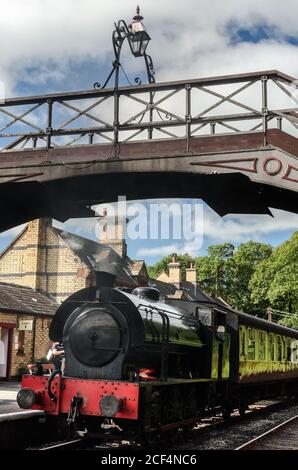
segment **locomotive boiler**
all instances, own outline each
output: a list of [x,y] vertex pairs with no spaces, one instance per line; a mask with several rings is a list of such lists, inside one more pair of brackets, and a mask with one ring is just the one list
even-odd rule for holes
[[113,287],[114,279],[111,274],[97,272],[97,286],[82,290],[69,297],[59,308],[50,329],[50,340],[63,342],[66,356],[64,376],[88,379],[133,380],[142,369],[150,369],[155,376],[165,379],[168,375],[172,377],[199,376],[199,362],[198,351],[202,346],[199,330],[199,320],[186,310],[160,302],[158,290],[150,287],[137,288],[130,293]]

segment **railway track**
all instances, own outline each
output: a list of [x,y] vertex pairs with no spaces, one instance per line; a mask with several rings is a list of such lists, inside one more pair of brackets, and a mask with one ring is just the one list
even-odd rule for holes
[[[252,405],[250,411],[240,417],[238,413],[234,413],[230,418],[225,420],[217,416],[202,419],[196,428],[191,433],[187,433],[185,441],[178,444],[172,443],[167,447],[178,449],[211,450],[232,450],[238,448],[243,444],[252,440],[259,434],[260,435],[269,429],[270,423],[272,428],[285,421],[284,415],[289,419],[298,414],[298,409],[297,398],[294,399],[272,403],[266,406],[265,403]],[[165,447],[165,442],[161,439],[158,445]]]
[[82,437],[77,439],[70,440],[68,441],[64,441],[48,444],[46,444],[38,449],[39,450],[43,451],[62,450],[69,450],[78,448],[82,445],[83,441]]
[[238,447],[236,450],[298,450],[298,414],[271,429]]
[[[196,448],[196,444],[215,432],[223,434],[230,429],[236,428],[239,424],[263,418],[272,411],[286,409],[295,403],[297,405],[297,399],[293,400],[279,401],[272,403],[262,402],[252,405],[246,414],[241,416],[236,412],[229,418],[225,419],[218,415],[203,418],[193,430],[179,432],[179,431],[161,434],[149,445],[153,448],[157,450],[161,448],[185,448],[190,444],[192,448]],[[104,438],[86,437],[65,441],[53,442],[48,442],[39,447],[35,450],[64,450],[87,449],[107,449],[124,447],[128,449],[144,448],[146,446],[137,442],[122,441],[121,439],[114,439],[112,435],[107,434]]]

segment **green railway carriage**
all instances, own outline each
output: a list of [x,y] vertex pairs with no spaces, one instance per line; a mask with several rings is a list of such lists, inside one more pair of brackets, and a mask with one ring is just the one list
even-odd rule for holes
[[298,362],[296,352],[298,344],[298,331],[242,313],[238,313],[239,325],[239,382],[243,383],[283,381],[290,379],[298,379]]
[[200,351],[200,371],[201,377],[213,384],[214,399],[217,405],[222,405],[228,414],[237,407],[240,412],[244,412],[248,405],[259,399],[288,394],[298,394],[298,331],[277,324],[251,315],[230,309],[211,298],[209,302],[202,302],[170,301],[171,304],[182,306],[197,315],[201,323],[200,332],[200,337],[204,346]]

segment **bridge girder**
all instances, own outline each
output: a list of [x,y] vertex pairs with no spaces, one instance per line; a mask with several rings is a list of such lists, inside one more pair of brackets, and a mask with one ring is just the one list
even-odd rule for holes
[[295,146],[296,139],[278,130],[269,130],[268,135],[269,146],[263,147],[261,133],[193,139],[191,143],[191,154],[183,154],[184,140],[130,143],[123,146],[121,158],[113,159],[108,157],[109,146],[87,146],[70,148],[52,149],[48,151],[45,161],[45,150],[23,151],[20,164],[20,152],[10,152],[4,155],[4,161],[10,159],[10,163],[1,169],[2,182],[0,189],[2,215],[1,226],[2,230],[35,217],[50,216],[59,220],[65,220],[71,217],[89,217],[95,214],[90,208],[93,204],[117,200],[119,194],[125,196],[128,200],[178,197],[183,198],[201,198],[220,215],[231,213],[251,213],[270,214],[270,207],[296,212],[298,207],[298,176],[297,156],[289,153],[298,152]]
[[[72,217],[92,216],[90,206],[98,202],[115,201],[120,194],[130,199],[173,197],[201,198],[222,216],[228,213],[270,213],[270,206],[297,212],[298,162],[297,137],[281,130],[284,122],[296,132],[298,127],[298,110],[294,100],[291,107],[274,108],[267,105],[272,102],[272,86],[276,87],[288,101],[297,88],[297,80],[273,69],[261,72],[119,88],[116,94],[114,89],[93,90],[7,99],[0,103],[0,117],[6,116],[7,122],[1,122],[0,137],[5,143],[0,154],[0,198],[1,216],[0,231],[36,217],[49,216],[62,220]],[[108,111],[114,109],[113,100],[119,100],[120,114],[117,118]],[[256,97],[255,105],[248,101],[246,93],[253,89]],[[145,131],[149,134],[147,139],[139,140]],[[210,128],[210,134],[200,135],[206,128]],[[269,125],[276,122],[278,127],[269,129]],[[213,100],[209,103],[203,100],[207,97]],[[74,113],[66,118],[66,112]],[[223,110],[227,104],[229,112]],[[248,126],[245,131],[241,124]]]

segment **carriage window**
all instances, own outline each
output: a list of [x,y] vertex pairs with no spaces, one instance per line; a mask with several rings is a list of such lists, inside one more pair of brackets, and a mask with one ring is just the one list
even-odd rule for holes
[[269,348],[270,360],[273,361],[275,360],[274,347],[274,336],[275,335],[271,334],[269,336]]
[[264,361],[265,359],[265,333],[263,332],[259,332],[259,360]]
[[247,355],[249,360],[255,360],[256,356],[256,347],[255,334],[254,330],[250,329],[249,328],[248,339],[248,353]]
[[286,360],[289,362],[291,362],[291,356],[292,352],[291,343],[291,339],[287,338],[286,343],[287,347],[286,352]]
[[277,361],[282,361],[282,346],[281,337],[279,336],[277,336]]
[[240,356],[245,356],[246,354],[246,333],[244,329],[241,329],[240,332],[240,347],[239,345],[240,352]]

